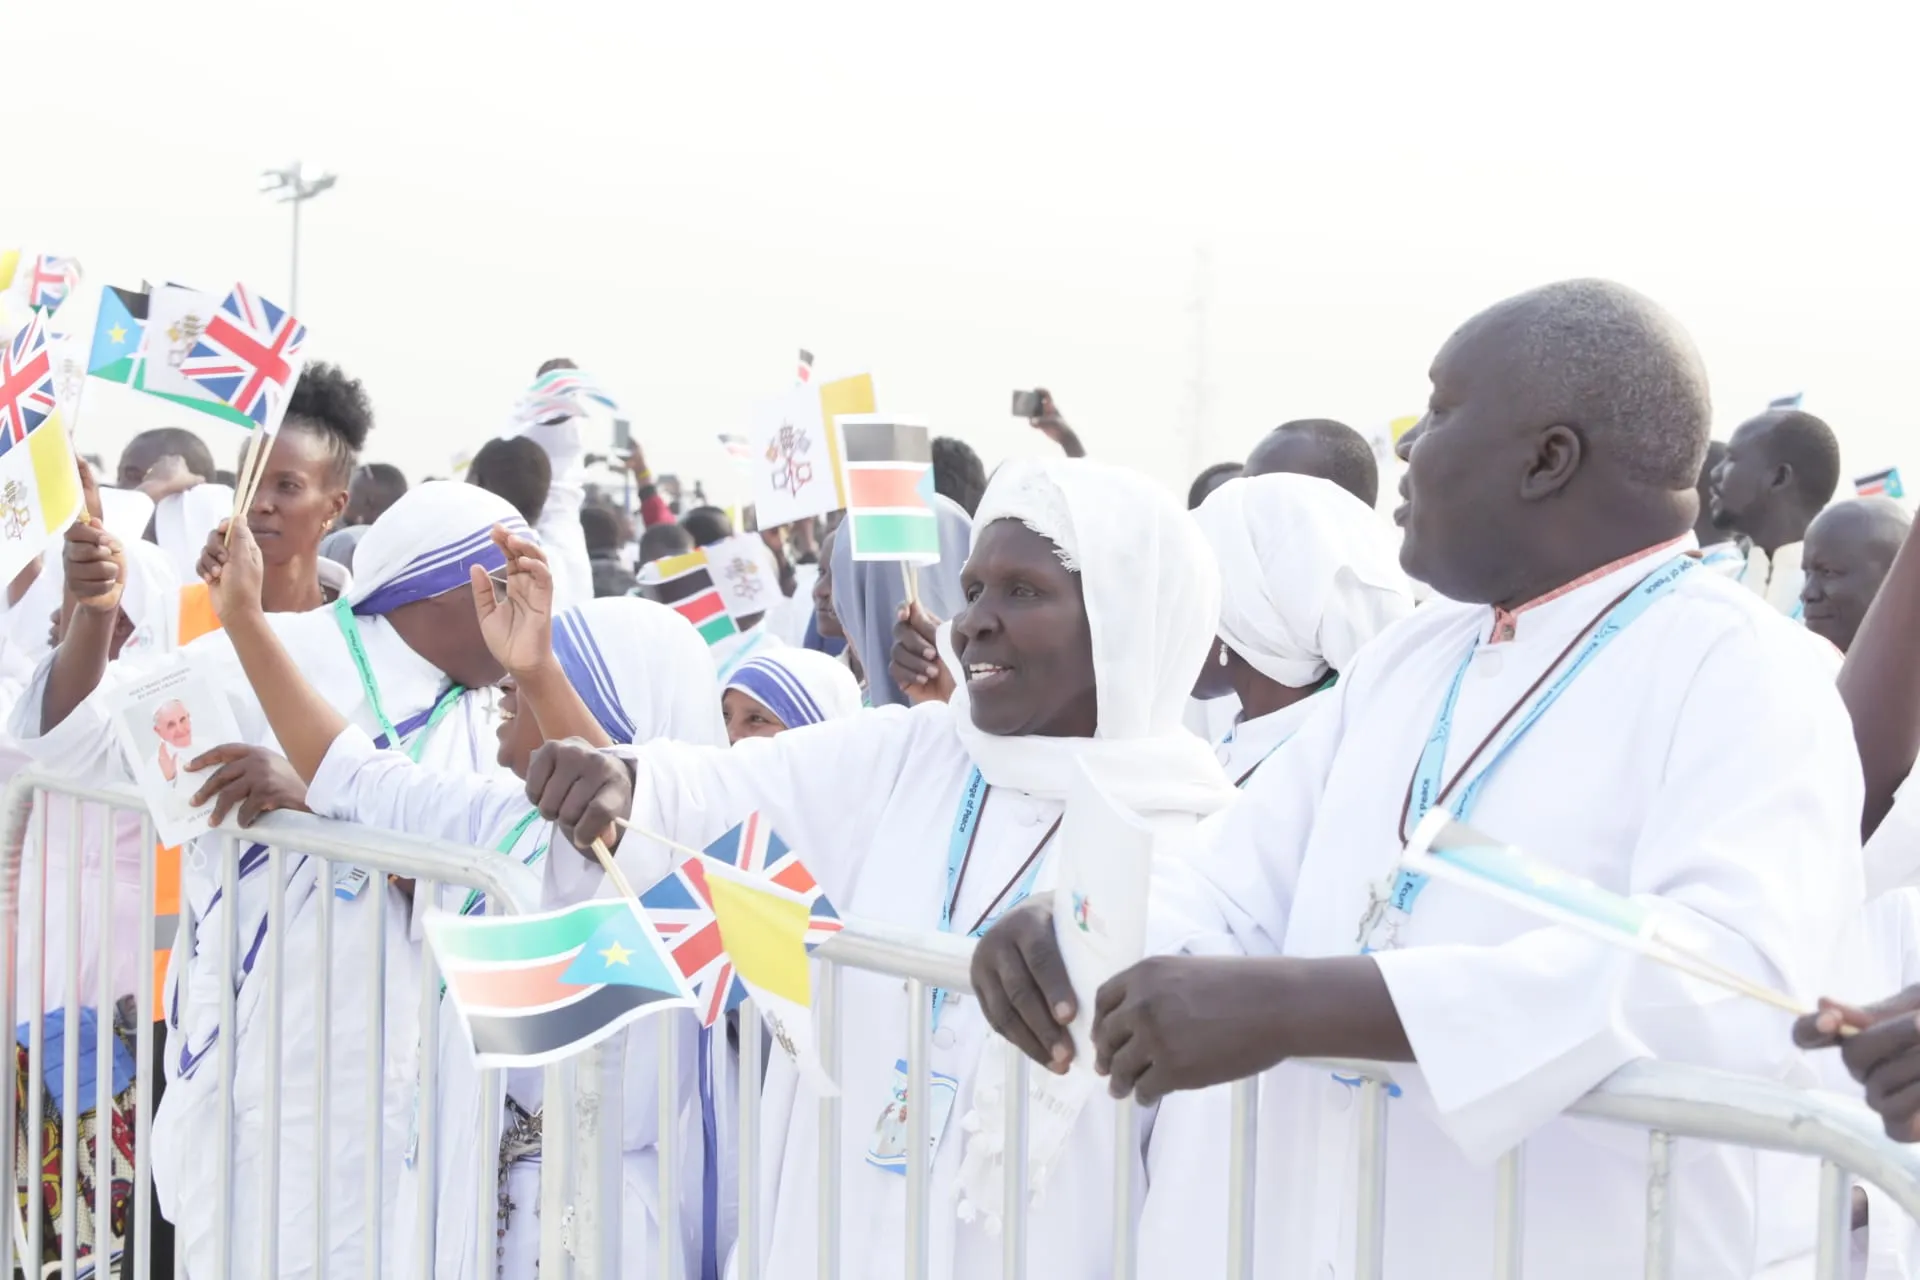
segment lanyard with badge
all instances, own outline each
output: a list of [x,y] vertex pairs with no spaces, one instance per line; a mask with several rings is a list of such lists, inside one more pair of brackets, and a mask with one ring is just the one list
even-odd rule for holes
[[[953,916],[966,876],[990,791],[980,770],[972,769],[958,807],[950,837],[946,884],[940,920],[940,932],[952,933]],[[906,1163],[908,1088],[908,1062],[900,1058],[895,1064],[890,1094],[877,1122],[866,1158],[870,1165],[904,1176]],[[1022,863],[989,902],[965,936],[977,939],[1030,896],[1039,875],[1042,853],[1062,824],[1057,817]],[[931,1162],[957,1096],[958,1077],[929,1068],[928,1158]],[[932,993],[932,1028],[937,1031],[950,992],[937,987]]]
[[[1701,563],[1697,556],[1685,553],[1664,564],[1607,605],[1555,658],[1443,785],[1442,774],[1460,692],[1479,645],[1477,637],[1453,677],[1411,777],[1400,821],[1401,840],[1434,806],[1446,804],[1457,819],[1467,822],[1488,781],[1517,745],[1602,650]],[[1361,954],[1392,948],[1426,885],[1428,876],[1402,869],[1371,890],[1369,904],[1355,935]],[[1471,779],[1466,776],[1517,714],[1520,720]]]
[[[467,691],[457,683],[451,685],[440,697],[421,723],[405,727],[411,732],[410,738],[392,723],[386,712],[373,671],[348,600],[344,597],[333,603],[332,613],[360,678],[367,701],[382,730],[381,747],[403,748],[409,758],[419,764],[429,737]],[[334,884],[336,896],[349,900],[358,896],[371,880],[370,874],[362,868],[342,866],[335,871]]]

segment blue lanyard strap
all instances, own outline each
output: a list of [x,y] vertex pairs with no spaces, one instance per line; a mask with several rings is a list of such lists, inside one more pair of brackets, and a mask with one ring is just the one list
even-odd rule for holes
[[[1417,824],[1433,808],[1458,792],[1449,807],[1457,819],[1466,822],[1495,770],[1596,656],[1656,601],[1671,593],[1685,575],[1702,565],[1698,557],[1683,553],[1659,567],[1614,601],[1566,648],[1498,724],[1449,782],[1442,786],[1442,773],[1459,694],[1480,642],[1476,638],[1453,677],[1410,781],[1401,834],[1404,842],[1408,826]],[[1387,906],[1401,912],[1410,912],[1428,877],[1404,869],[1396,875]],[[1495,736],[1555,670],[1559,671],[1477,773],[1460,788],[1463,778]]]
[[[950,933],[958,894],[970,856],[989,790],[981,772],[975,767],[971,772],[959,805],[950,837],[946,884],[939,926],[942,933]],[[1003,916],[1028,898],[1037,879],[1041,864],[1040,854],[1061,825],[1057,818],[1029,855],[1025,863],[994,899],[966,936],[980,938]],[[932,993],[932,1022],[936,1030],[949,992],[937,987]]]

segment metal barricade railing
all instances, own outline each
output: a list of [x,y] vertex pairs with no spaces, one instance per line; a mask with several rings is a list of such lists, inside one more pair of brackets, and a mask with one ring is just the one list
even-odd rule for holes
[[[450,884],[483,892],[492,911],[525,912],[540,901],[536,874],[497,854],[289,813],[276,813],[220,842],[220,899],[238,907],[242,879],[260,875],[269,886],[262,929],[248,944],[257,958],[243,985],[265,984],[252,1034],[264,1037],[262,1093],[263,1122],[246,1139],[261,1145],[257,1186],[259,1255],[235,1256],[235,1104],[240,910],[222,911],[216,946],[226,980],[219,982],[217,1058],[216,1131],[194,1136],[210,1144],[217,1167],[217,1226],[212,1261],[192,1273],[195,1280],[279,1274],[283,1246],[280,1211],[286,1197],[309,1189],[283,1186],[281,1162],[290,1095],[282,1076],[309,1074],[282,1058],[290,890],[311,888],[298,910],[313,913],[319,948],[312,977],[313,1008],[290,1012],[313,1022],[317,1052],[310,1066],[313,1168],[298,1172],[311,1180],[313,1276],[327,1276],[340,1226],[331,1153],[334,1141],[333,1010],[345,1000],[376,1003],[365,1045],[369,1096],[347,1107],[366,1127],[364,1256],[334,1275],[434,1274],[438,976],[430,953],[421,947],[417,1206],[420,1225],[408,1263],[389,1266],[380,1217],[392,1189],[383,1187],[388,1085],[385,1074],[387,875],[414,880],[416,895]],[[0,954],[6,955],[6,1026],[29,1025],[25,1112],[9,1107],[9,1135],[0,1150],[0,1178],[11,1207],[0,1240],[0,1276],[39,1275],[46,1245],[40,1195],[30,1196],[24,1226],[17,1211],[15,1154],[24,1118],[26,1151],[37,1164],[45,1141],[45,977],[49,958],[64,964],[64,985],[55,994],[63,1019],[59,1275],[108,1274],[100,1262],[113,1256],[114,1007],[129,993],[135,998],[133,1174],[124,1220],[132,1243],[117,1274],[146,1280],[150,1267],[153,1136],[156,852],[153,825],[139,796],[118,787],[92,787],[26,770],[14,777],[0,802]],[[562,1278],[617,1274],[599,1261],[618,1257],[620,1045],[545,1070],[546,1133],[563,1158],[541,1163],[542,1275]],[[335,976],[335,867],[358,867],[371,874],[369,990],[343,991]],[[473,1245],[484,1271],[493,1270],[500,1072],[481,1072],[480,1185]],[[79,1256],[80,1118],[87,1106],[93,1110],[94,1215],[85,1269]],[[58,952],[47,951],[50,853],[59,860],[64,911]],[[574,1169],[564,1157],[581,1128],[604,1139],[584,1143],[598,1182],[568,1185]],[[115,936],[116,897],[139,894],[138,937]],[[132,993],[113,989],[114,960],[129,946],[139,947]],[[139,883],[115,872],[116,841],[138,840]],[[97,924],[92,990],[81,991],[83,924]],[[79,1093],[81,1052],[92,1054],[96,1084],[84,1107]],[[79,1045],[80,1011],[91,1003],[97,1022],[92,1045]],[[185,1240],[176,1240],[176,1274],[185,1276]],[[568,1227],[598,1226],[592,1239]],[[180,927],[194,927],[183,900]],[[25,1007],[15,1009],[16,985],[25,993]]]
[[[1702,1068],[1648,1061],[1627,1065],[1569,1109],[1569,1114],[1645,1129],[1649,1135],[1645,1277],[1666,1280],[1673,1276],[1674,1233],[1685,1207],[1669,1200],[1673,1140],[1684,1138],[1804,1155],[1821,1160],[1817,1274],[1823,1280],[1844,1276],[1851,1219],[1851,1178],[1878,1186],[1906,1213],[1920,1220],[1920,1148],[1891,1143],[1867,1108],[1834,1096]],[[852,967],[907,980],[911,1013],[908,1040],[908,1098],[926,1097],[930,1043],[927,995],[932,988],[966,989],[972,942],[848,920],[844,930],[819,948],[814,1032],[828,1074],[834,1074],[841,1022],[839,970]],[[1358,1280],[1379,1280],[1384,1271],[1387,1103],[1393,1068],[1379,1063],[1317,1062],[1349,1078],[1359,1076],[1359,1163],[1353,1276]],[[1229,1277],[1254,1276],[1257,1079],[1233,1083],[1229,1154]],[[759,1036],[742,1035],[738,1280],[759,1277],[756,1224],[768,1208],[758,1204],[757,1093]],[[818,1278],[833,1280],[840,1274],[840,1098],[819,1100]],[[1520,1277],[1524,1145],[1502,1156],[1495,1169],[1495,1278]],[[1113,1276],[1132,1277],[1134,1232],[1129,1141],[1134,1121],[1131,1104],[1117,1107]],[[1026,1161],[1010,1157],[1002,1193],[1002,1276],[1014,1280],[1026,1276]],[[905,1278],[921,1280],[929,1273],[929,1177],[925,1159],[908,1158]],[[1004,1152],[1026,1151],[1028,1063],[1011,1053],[1005,1086]],[[908,1152],[926,1151],[925,1107],[909,1106]],[[683,1275],[663,1250],[660,1274]],[[674,1082],[662,1071],[663,1113]],[[662,1143],[669,1143],[672,1129],[663,1123]],[[753,1011],[741,1006],[743,1029]],[[662,1168],[673,1162],[663,1147]]]

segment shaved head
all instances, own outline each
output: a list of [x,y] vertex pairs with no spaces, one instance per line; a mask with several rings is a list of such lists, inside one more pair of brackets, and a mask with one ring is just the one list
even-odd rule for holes
[[1447,340],[1431,365],[1429,410],[1396,446],[1409,468],[1401,486],[1407,501],[1395,515],[1406,531],[1401,562],[1409,574],[1457,601],[1518,605],[1613,560],[1687,533],[1697,514],[1695,490],[1706,453],[1711,409],[1704,367],[1692,343],[1674,319],[1650,299],[1624,286],[1601,280],[1573,280],[1545,286],[1497,303],[1466,322]]
[[1897,502],[1883,496],[1845,501],[1825,509],[1807,528],[1801,563],[1805,574],[1800,603],[1807,628],[1847,651],[1911,526],[1912,518]]
[[1364,437],[1347,425],[1328,419],[1306,419],[1287,422],[1269,432],[1250,452],[1243,472],[1247,477],[1281,473],[1308,475],[1328,480],[1357,497],[1370,508],[1378,503],[1378,465],[1372,449]]

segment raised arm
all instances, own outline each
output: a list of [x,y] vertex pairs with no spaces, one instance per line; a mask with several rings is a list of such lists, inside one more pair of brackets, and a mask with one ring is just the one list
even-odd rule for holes
[[1920,541],[1910,531],[1847,653],[1838,680],[1839,691],[1850,715],[1866,786],[1862,823],[1862,838],[1870,837],[1892,807],[1894,795],[1911,770],[1920,751],[1920,662],[1913,661],[1913,637],[1920,632]]
[[244,521],[233,526],[230,544],[226,539],[226,520],[210,536],[200,562],[200,574],[209,584],[212,603],[286,759],[305,783],[311,783],[334,741],[350,723],[308,681],[268,623],[261,601],[262,563],[259,549]]
[[496,526],[492,536],[508,557],[505,589],[476,564],[470,571],[475,607],[488,648],[516,682],[522,713],[533,715],[544,741],[577,738],[597,748],[615,745],[563,673],[552,648],[552,579],[543,551],[534,543]]
[[98,490],[90,467],[83,461],[78,464],[87,513],[67,529],[63,542],[63,567],[66,591],[77,603],[71,620],[52,659],[41,703],[40,732],[45,735],[59,725],[98,687],[110,660],[112,639],[126,577],[125,555],[119,543],[102,526]]

